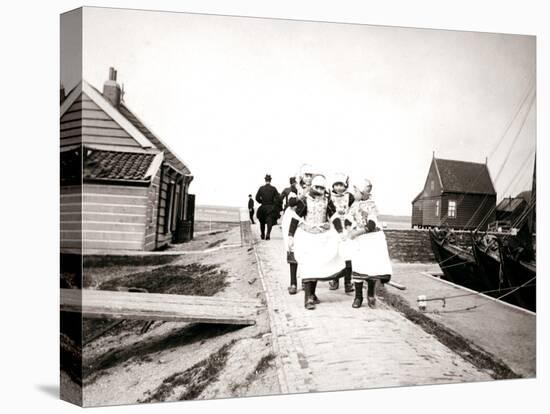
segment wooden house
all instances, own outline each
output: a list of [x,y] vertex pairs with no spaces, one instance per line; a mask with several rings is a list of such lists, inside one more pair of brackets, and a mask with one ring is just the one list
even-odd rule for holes
[[486,229],[489,223],[495,221],[496,194],[488,168],[486,164],[435,158],[434,154],[423,189],[412,202],[412,228],[446,227],[458,229],[472,229],[477,228]]
[[510,228],[516,226],[516,221],[521,218],[529,204],[531,199],[530,191],[525,191],[514,197],[507,197],[501,200],[496,209],[496,221],[490,225],[490,227],[499,228]]
[[193,178],[189,169],[127,106],[122,97],[122,90],[116,79],[116,71],[111,67],[108,80],[104,83],[102,93],[84,80],[62,99],[60,113],[60,130],[61,192],[60,206],[61,250],[81,249],[85,251],[156,250],[172,242],[179,242],[192,238],[194,207],[194,195],[189,194],[189,186]]

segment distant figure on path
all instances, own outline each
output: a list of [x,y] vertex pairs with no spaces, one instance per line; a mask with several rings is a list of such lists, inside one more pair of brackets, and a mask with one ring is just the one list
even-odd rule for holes
[[[260,223],[261,239],[270,240],[270,235],[273,224],[275,223],[279,215],[279,194],[276,188],[271,185],[271,177],[268,173],[264,178],[265,180],[265,184],[259,188],[255,198],[260,205],[257,212],[257,217]],[[267,226],[267,232],[266,229],[266,224]]]
[[252,224],[255,224],[253,217],[254,215],[254,201],[251,194],[249,194],[248,197],[249,197],[248,202],[248,208],[250,220]]

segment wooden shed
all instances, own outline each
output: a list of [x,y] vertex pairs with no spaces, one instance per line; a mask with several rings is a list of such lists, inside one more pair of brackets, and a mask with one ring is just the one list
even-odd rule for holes
[[171,242],[180,242],[192,238],[194,210],[194,196],[189,193],[189,186],[193,178],[189,169],[127,106],[122,97],[122,90],[116,79],[116,72],[112,67],[102,93],[84,80],[62,99],[60,112],[61,190],[60,208],[61,250],[80,249],[94,251],[135,250],[153,250],[161,248]]
[[496,209],[496,221],[489,226],[497,228],[499,227],[504,228],[510,228],[515,226],[516,222],[522,215],[529,204],[530,200],[530,191],[525,191],[514,197],[507,197],[501,200]]
[[486,163],[477,163],[453,160],[438,159],[433,156],[423,190],[412,200],[412,227],[422,228],[439,227],[446,227],[458,229],[472,229],[477,228],[486,229],[489,223],[495,221],[496,199],[496,192]]

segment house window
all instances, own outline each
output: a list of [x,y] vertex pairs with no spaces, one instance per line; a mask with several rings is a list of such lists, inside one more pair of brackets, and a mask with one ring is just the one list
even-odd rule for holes
[[434,180],[431,180],[430,185],[431,192],[432,190],[433,192],[435,187],[434,183]]
[[451,218],[456,218],[456,201],[452,200],[451,199],[448,203],[448,217]]
[[439,217],[439,211],[440,203],[438,199],[435,204],[435,216],[438,217]]

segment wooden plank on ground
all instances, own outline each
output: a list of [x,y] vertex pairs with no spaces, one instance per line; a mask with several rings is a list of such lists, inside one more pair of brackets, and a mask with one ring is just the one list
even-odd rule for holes
[[94,318],[152,320],[249,325],[255,324],[258,311],[263,306],[257,301],[244,300],[213,297],[195,296],[116,291],[61,289],[61,311],[82,313],[83,317]]

